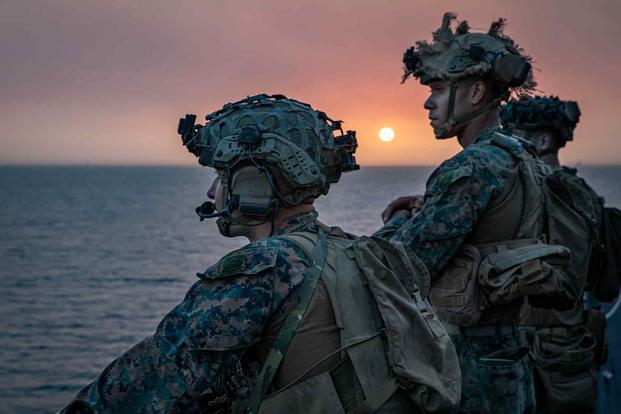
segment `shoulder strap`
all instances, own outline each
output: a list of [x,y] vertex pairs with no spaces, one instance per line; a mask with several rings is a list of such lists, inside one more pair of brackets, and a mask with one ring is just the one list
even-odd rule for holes
[[318,234],[310,232],[295,232],[282,235],[278,236],[279,239],[284,239],[289,241],[293,243],[303,251],[307,256],[312,257],[314,249],[318,242]]
[[[319,231],[319,239],[312,251],[310,265],[306,273],[295,299],[296,301],[291,312],[287,316],[279,333],[265,361],[262,369],[258,377],[257,383],[248,401],[248,412],[253,414],[258,412],[261,403],[273,379],[276,372],[286,353],[291,341],[301,322],[313,295],[315,291],[322,272],[325,265],[328,248],[327,243],[327,237],[322,227]],[[304,239],[303,245],[308,243],[307,237],[300,235],[300,239]]]

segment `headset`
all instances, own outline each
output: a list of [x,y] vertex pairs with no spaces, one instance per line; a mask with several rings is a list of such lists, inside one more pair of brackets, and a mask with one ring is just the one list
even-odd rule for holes
[[[200,205],[195,210],[201,221],[205,219],[221,217],[241,225],[252,225],[247,222],[257,219],[267,219],[260,224],[272,219],[280,208],[282,195],[278,191],[271,173],[266,167],[253,163],[237,168],[234,174],[224,176],[222,181],[223,189],[227,194],[227,200],[222,210],[217,211],[213,202],[207,201]],[[238,210],[243,217],[231,217],[234,210]],[[229,171],[234,169],[230,167]]]

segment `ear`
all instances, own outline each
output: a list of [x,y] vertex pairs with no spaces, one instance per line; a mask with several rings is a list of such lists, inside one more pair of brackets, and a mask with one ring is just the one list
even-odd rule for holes
[[482,80],[477,80],[472,83],[469,89],[469,96],[471,104],[476,106],[482,103],[485,97],[487,89],[485,82]]
[[538,134],[535,140],[535,145],[538,152],[544,151],[548,151],[553,148],[554,144],[554,140],[552,134],[546,131],[543,131]]

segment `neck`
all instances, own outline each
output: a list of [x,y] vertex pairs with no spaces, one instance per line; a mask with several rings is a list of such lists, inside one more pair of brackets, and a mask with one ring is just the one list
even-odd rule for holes
[[474,118],[464,126],[464,127],[457,135],[458,141],[463,149],[473,144],[481,133],[486,130],[500,127],[499,110],[498,108],[494,107],[482,113]]
[[250,227],[250,232],[245,236],[252,242],[269,237],[279,229],[283,227],[290,218],[296,215],[314,211],[314,206],[311,204],[298,204],[300,205],[280,209],[276,215],[271,221],[255,227]]
[[560,161],[558,156],[558,152],[552,152],[554,153],[550,153],[540,156],[540,159],[546,164],[555,170],[560,169],[561,167]]

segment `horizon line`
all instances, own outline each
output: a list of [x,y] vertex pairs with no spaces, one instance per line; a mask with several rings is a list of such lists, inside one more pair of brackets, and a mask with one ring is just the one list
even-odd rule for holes
[[[146,168],[161,167],[188,167],[186,168],[203,167],[196,164],[191,165],[176,163],[161,163],[163,164],[138,163],[134,164],[130,163],[93,163],[89,162],[79,163],[4,163],[0,162],[0,168],[13,167],[134,167],[138,168],[142,167]],[[398,168],[425,167],[432,168],[440,165],[428,164],[367,164],[369,165],[362,164],[360,168]],[[621,167],[621,163],[587,163],[578,162],[574,163],[567,163],[563,166],[574,166],[599,167]]]

